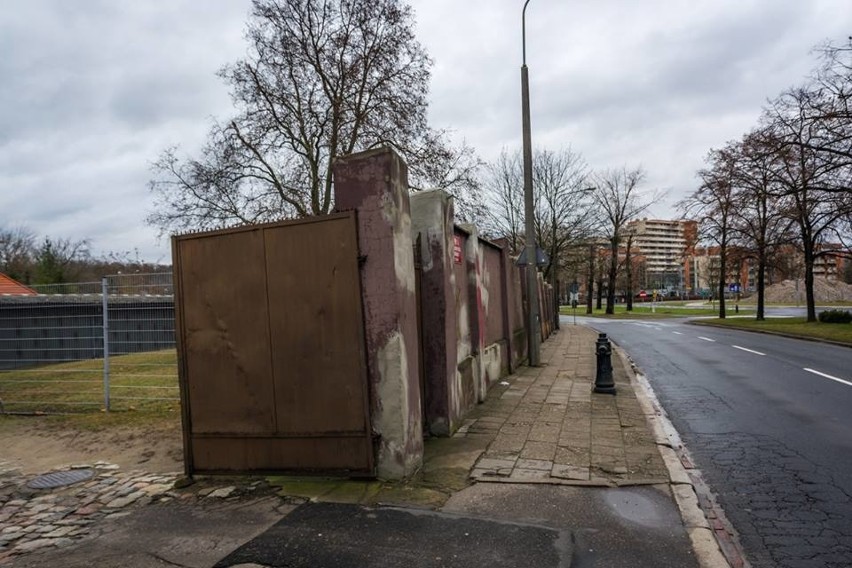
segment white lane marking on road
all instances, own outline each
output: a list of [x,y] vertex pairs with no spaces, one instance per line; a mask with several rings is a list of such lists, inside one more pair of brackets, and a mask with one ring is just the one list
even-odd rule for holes
[[755,354],[763,356],[765,356],[765,353],[753,350],[743,347],[735,345],[731,346],[737,349]]
[[716,340],[709,338],[701,336],[700,336],[697,338],[710,342],[715,342]]
[[678,335],[684,335],[680,332],[674,331],[671,333]]
[[825,378],[839,382],[852,387],[852,382],[817,371],[813,369],[808,368],[804,368],[805,371],[821,376]]

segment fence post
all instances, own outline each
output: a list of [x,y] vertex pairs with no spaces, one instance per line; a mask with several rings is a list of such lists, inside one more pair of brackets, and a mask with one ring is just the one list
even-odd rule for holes
[[103,342],[103,373],[104,395],[104,403],[105,409],[108,413],[110,409],[110,394],[109,383],[110,373],[109,350],[109,325],[108,308],[109,304],[108,299],[108,277],[102,277],[102,320]]

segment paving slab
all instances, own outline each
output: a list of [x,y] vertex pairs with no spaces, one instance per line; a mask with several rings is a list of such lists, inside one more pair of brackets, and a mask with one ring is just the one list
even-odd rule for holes
[[[612,356],[617,395],[593,393],[595,363],[593,354],[597,333],[587,327],[565,326],[542,345],[542,367],[526,368],[504,380],[508,387],[487,397],[486,403],[471,412],[468,432],[476,430],[481,420],[494,435],[472,472],[472,479],[479,482],[505,482],[507,478],[518,482],[567,484],[576,483],[584,485],[596,483],[609,487],[669,482],[665,464],[657,448],[657,443],[636,394],[630,371],[620,356]],[[510,453],[520,457],[512,465],[496,460]],[[504,402],[498,415],[493,400],[496,396]],[[547,476],[534,472],[549,470]],[[554,464],[575,469],[554,468]]]

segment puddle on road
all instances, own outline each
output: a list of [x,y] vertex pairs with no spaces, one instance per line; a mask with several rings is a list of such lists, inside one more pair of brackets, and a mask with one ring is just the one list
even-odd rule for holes
[[602,497],[604,501],[616,516],[628,522],[651,528],[665,528],[676,526],[679,522],[679,515],[674,504],[666,496],[655,490],[619,488],[605,491]]

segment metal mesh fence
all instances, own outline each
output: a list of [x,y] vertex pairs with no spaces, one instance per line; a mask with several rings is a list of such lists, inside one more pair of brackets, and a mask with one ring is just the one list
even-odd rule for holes
[[171,273],[154,274],[124,274],[105,277],[101,282],[33,286],[34,295],[0,297],[0,412],[10,413],[57,412],[76,412],[89,410],[176,409],[179,401],[174,330],[174,303]]

